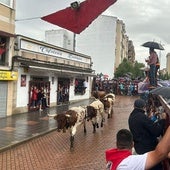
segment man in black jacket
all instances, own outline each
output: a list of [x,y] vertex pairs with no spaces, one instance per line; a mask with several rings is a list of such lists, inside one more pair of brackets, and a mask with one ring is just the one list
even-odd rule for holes
[[[128,124],[129,122],[129,128],[133,136],[134,143],[134,147],[137,154],[142,154],[151,151],[155,149],[158,143],[158,138],[163,132],[165,125],[166,113],[163,113],[160,115],[161,117],[162,118],[155,123],[145,114],[145,101],[141,99],[137,99],[134,103],[134,108],[129,117]],[[157,169],[161,170],[161,164],[159,164],[159,165],[153,168],[153,170],[157,170]]]

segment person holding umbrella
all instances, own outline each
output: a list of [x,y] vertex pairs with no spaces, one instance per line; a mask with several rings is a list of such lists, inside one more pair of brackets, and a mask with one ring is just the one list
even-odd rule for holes
[[158,60],[158,56],[156,52],[155,53],[154,48],[149,48],[149,53],[150,55],[148,60],[146,60],[146,61],[150,67],[149,74],[150,88],[152,88],[156,87],[157,83],[156,76],[157,72],[156,74],[156,65]]
[[150,66],[149,75],[150,84],[150,88],[155,88],[156,85],[157,87],[157,74],[158,68],[157,70],[156,66],[159,60],[157,53],[153,50],[155,49],[160,50],[164,50],[164,48],[160,43],[152,41],[147,41],[149,42],[145,42],[145,43],[141,45],[144,47],[150,48],[149,49],[149,51],[150,55],[148,60],[145,60],[148,64]]

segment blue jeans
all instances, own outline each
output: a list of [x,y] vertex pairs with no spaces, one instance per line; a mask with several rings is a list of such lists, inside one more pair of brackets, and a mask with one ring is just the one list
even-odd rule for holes
[[155,86],[156,86],[156,76],[155,78],[156,67],[153,63],[152,65],[150,65],[149,77],[150,81],[150,85]]

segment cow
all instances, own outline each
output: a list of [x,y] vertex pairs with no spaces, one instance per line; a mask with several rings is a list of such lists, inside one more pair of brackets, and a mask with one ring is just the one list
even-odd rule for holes
[[67,111],[63,113],[59,114],[57,114],[54,118],[57,122],[57,129],[59,133],[62,129],[64,133],[65,131],[66,133],[66,131],[69,127],[70,131],[70,149],[73,149],[74,145],[74,137],[76,133],[77,127],[81,125],[85,126],[84,127],[84,133],[86,133],[86,109],[80,106],[76,107],[73,107],[71,108]]
[[106,94],[106,92],[104,91],[92,91],[92,96],[96,98],[96,99],[100,99],[104,97]]
[[109,98],[113,99],[114,102],[115,100],[115,94],[111,93],[106,94],[103,98],[104,99]]
[[114,111],[113,112],[113,107],[115,100],[115,95],[112,93],[108,93],[110,94],[106,94],[101,100],[100,98],[101,101],[104,105],[105,112],[108,114],[108,118],[112,118],[112,115]]
[[96,128],[99,128],[99,121],[101,121],[101,122],[100,126],[103,127],[103,123],[105,119],[104,116],[105,112],[104,114],[104,106],[102,102],[98,99],[95,99],[90,105],[86,106],[87,113],[86,115],[87,121],[91,120],[93,127],[93,133],[97,132],[96,131]]

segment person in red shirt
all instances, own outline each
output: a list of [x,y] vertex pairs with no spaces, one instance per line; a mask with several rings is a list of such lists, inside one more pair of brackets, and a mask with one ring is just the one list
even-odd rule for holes
[[32,98],[31,96],[32,102],[32,107],[35,108],[36,108],[37,104],[37,98],[38,90],[36,86],[34,86],[32,90]]
[[143,170],[150,169],[160,162],[167,158],[170,158],[170,126],[169,126],[166,131],[164,135],[157,146],[156,146],[155,150],[139,155],[132,155],[133,141],[133,137],[131,133],[128,129],[122,129],[117,132],[116,139],[116,145],[117,147],[112,149],[106,150],[105,154],[106,158],[106,170]]

